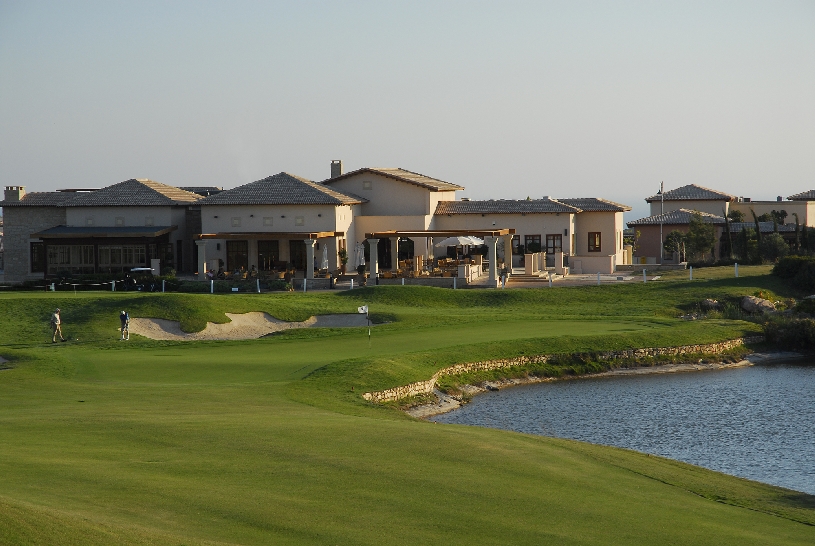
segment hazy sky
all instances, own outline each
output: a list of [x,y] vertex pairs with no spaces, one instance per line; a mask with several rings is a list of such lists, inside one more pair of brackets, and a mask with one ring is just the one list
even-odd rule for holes
[[328,177],[330,160],[343,159],[346,171],[365,166],[402,167],[466,186],[463,195],[474,199],[599,196],[636,207],[627,219],[648,215],[644,200],[664,180],[667,188],[694,183],[761,200],[815,188],[815,1],[719,2],[456,2],[411,0],[403,2],[180,2],[49,2],[0,0],[0,175],[4,185],[25,185],[30,192],[69,187],[101,187],[134,177],[147,177],[173,185],[214,185],[230,188],[285,170],[317,181]]

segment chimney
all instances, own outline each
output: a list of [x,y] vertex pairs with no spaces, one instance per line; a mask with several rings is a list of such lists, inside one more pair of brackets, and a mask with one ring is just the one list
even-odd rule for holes
[[777,202],[781,202],[782,200],[782,196],[777,196]]
[[335,178],[341,176],[343,173],[342,164],[342,160],[332,160],[331,165],[331,178]]
[[4,199],[7,201],[20,201],[26,194],[24,186],[5,186]]

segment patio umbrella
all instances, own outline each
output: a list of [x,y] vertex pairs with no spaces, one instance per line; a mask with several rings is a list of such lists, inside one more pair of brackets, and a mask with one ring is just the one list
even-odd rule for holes
[[435,244],[435,247],[464,246],[464,245],[477,246],[485,244],[483,240],[473,236],[453,236],[445,239],[440,242]]
[[365,266],[364,247],[362,243],[358,243],[355,245],[354,260],[354,267],[355,269],[361,266]]
[[328,253],[328,249],[326,244],[323,244],[322,255],[321,269],[327,270],[329,267]]
[[484,244],[484,241],[474,236],[453,236],[445,239],[436,244],[435,247],[443,247],[456,246],[456,259],[458,259],[457,247],[467,245],[472,246],[476,246]]

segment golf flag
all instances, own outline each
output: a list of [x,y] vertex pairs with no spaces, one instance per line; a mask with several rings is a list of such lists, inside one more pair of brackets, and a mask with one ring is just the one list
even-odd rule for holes
[[367,314],[368,312],[368,306],[366,305],[364,306],[358,307],[358,313],[361,314]]

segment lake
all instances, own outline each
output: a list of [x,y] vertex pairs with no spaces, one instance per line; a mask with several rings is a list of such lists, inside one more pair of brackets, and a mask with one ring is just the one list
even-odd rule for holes
[[433,417],[432,421],[490,427],[622,447],[686,462],[722,472],[815,495],[815,366],[799,361],[713,371],[579,379],[523,386],[477,395],[471,403],[450,413]]

